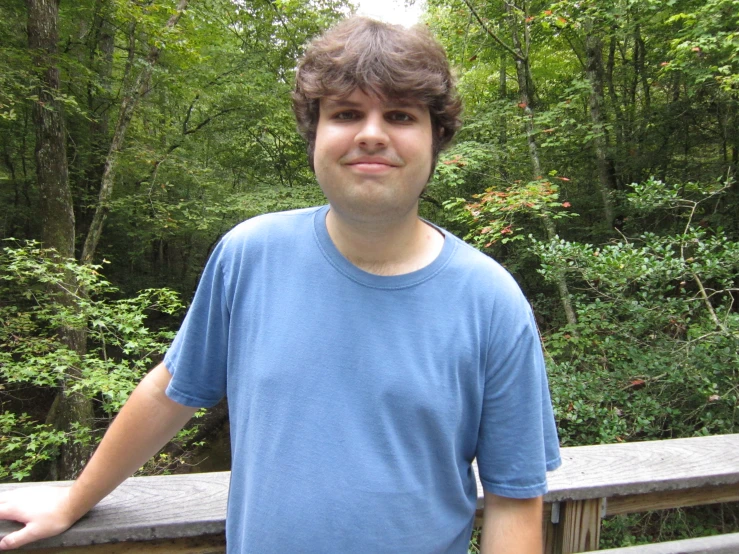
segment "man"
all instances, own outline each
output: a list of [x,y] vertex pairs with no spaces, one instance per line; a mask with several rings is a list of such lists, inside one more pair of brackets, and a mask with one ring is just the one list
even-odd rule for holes
[[4,549],[64,531],[157,451],[201,406],[211,406],[228,394],[233,455],[227,524],[228,552],[466,553],[474,516],[476,490],[470,462],[477,457],[486,503],[482,549],[496,554],[541,552],[541,495],[546,491],[546,472],[559,464],[557,441],[538,336],[529,307],[512,278],[493,261],[442,230],[418,218],[418,198],[429,179],[439,152],[457,132],[460,107],[443,49],[422,29],[407,30],[361,18],[349,18],[312,43],[298,69],[293,103],[300,130],[307,140],[310,163],[330,205],[257,217],[240,224],[222,239],[209,261],[190,310],[165,360],[144,379],[114,422],[88,466],[71,488],[44,489],[0,502],[0,516],[26,523],[26,527],[2,540]]

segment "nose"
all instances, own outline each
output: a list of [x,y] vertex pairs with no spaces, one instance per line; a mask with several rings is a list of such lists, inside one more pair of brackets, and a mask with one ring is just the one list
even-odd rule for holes
[[388,146],[389,138],[386,128],[386,122],[381,112],[372,110],[368,112],[362,121],[362,123],[355,136],[355,143],[359,146],[366,149],[373,150],[384,148]]

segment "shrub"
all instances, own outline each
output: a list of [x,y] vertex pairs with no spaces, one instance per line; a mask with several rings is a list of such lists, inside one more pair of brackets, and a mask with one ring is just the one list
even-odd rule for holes
[[[176,293],[167,289],[147,289],[130,298],[116,298],[117,290],[100,274],[101,266],[80,265],[73,260],[61,259],[54,251],[42,248],[35,241],[5,247],[0,255],[0,387],[3,393],[0,403],[0,479],[24,479],[40,463],[53,457],[59,445],[70,441],[88,443],[97,441],[101,431],[118,411],[143,375],[166,350],[174,334],[167,328],[157,329],[152,325],[150,316],[155,313],[174,314],[183,308]],[[11,394],[17,390],[56,391],[63,382],[66,390],[79,392],[94,400],[100,425],[95,430],[77,425],[68,433],[55,430],[41,421],[41,413],[27,414]],[[60,329],[74,329],[86,335],[86,349],[83,353],[70,349],[60,338]],[[75,378],[70,377],[69,367],[76,367]]]

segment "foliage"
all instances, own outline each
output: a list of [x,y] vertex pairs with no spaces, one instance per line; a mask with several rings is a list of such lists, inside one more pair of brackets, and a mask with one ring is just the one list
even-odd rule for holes
[[[51,459],[57,447],[69,439],[63,431],[55,431],[51,426],[35,422],[25,412],[19,415],[6,411],[0,414],[0,430],[2,437],[0,444],[0,459],[2,463],[0,467],[0,479],[12,478],[19,481],[30,475],[36,465]],[[89,434],[87,429],[77,435],[74,439],[84,442],[88,442]]]
[[[0,479],[12,476],[15,480],[27,477],[38,463],[51,457],[56,446],[67,441],[97,441],[97,430],[77,426],[67,435],[57,432],[26,413],[13,413],[12,391],[23,387],[55,388],[68,376],[67,367],[78,368],[80,377],[67,385],[67,391],[80,391],[97,402],[97,411],[103,419],[109,419],[119,410],[134,387],[152,364],[167,348],[174,334],[166,328],[158,329],[151,323],[155,313],[174,315],[183,308],[178,295],[169,289],[147,289],[130,298],[115,298],[116,289],[98,273],[102,266],[82,266],[71,260],[59,259],[54,252],[31,242],[5,247],[0,255],[0,313],[0,377],[7,396],[2,402],[3,439],[0,443]],[[87,352],[82,357],[60,339],[60,328],[84,329],[87,339]]]
[[650,439],[736,432],[739,421],[739,316],[735,309],[735,296],[739,288],[739,244],[720,230],[707,231],[695,219],[703,203],[716,202],[723,190],[696,184],[668,186],[654,179],[633,187],[629,199],[634,206],[654,214],[655,207],[683,210],[680,218],[684,225],[676,234],[644,233],[630,240],[626,237],[598,246],[559,239],[548,243],[533,240],[533,247],[542,260],[541,273],[547,278],[555,271],[566,271],[572,281],[580,285],[580,294],[575,298],[579,324],[548,334],[545,345],[552,362],[552,384],[562,440],[565,444]]
[[739,32],[739,0],[709,0],[695,4],[695,11],[688,10],[680,11],[669,18],[668,23],[678,26],[678,31],[670,43],[670,60],[663,66],[665,72],[679,71],[687,76],[693,83],[711,88],[716,86],[725,93],[735,97],[739,95]]
[[480,548],[481,530],[476,527],[473,531],[468,549],[468,554],[480,554]]
[[709,536],[734,532],[738,524],[736,512],[732,513],[732,504],[712,505],[644,513],[615,516],[604,519],[600,544],[602,549],[648,544]]
[[443,205],[454,213],[452,220],[463,223],[472,230],[463,238],[482,250],[487,249],[499,240],[504,243],[525,238],[519,233],[525,229],[516,219],[517,214],[539,217],[547,217],[555,220],[574,215],[562,210],[571,207],[570,202],[559,202],[558,187],[548,179],[541,178],[527,183],[518,182],[502,191],[491,187],[480,194],[473,195],[475,202],[467,202],[462,198],[446,201]]
[[[739,171],[739,0],[617,0],[610,2],[559,0],[428,0],[425,21],[445,46],[456,69],[465,106],[465,123],[454,146],[443,154],[421,203],[423,215],[466,239],[510,268],[532,300],[550,361],[551,384],[564,444],[582,444],[736,431],[737,418],[737,272],[739,187],[730,179]],[[161,52],[133,116],[115,169],[115,187],[97,258],[110,260],[104,271],[116,288],[100,277],[99,269],[49,257],[38,245],[9,247],[2,256],[0,288],[0,372],[5,389],[0,417],[2,470],[18,479],[48,459],[63,440],[97,441],[98,428],[63,435],[42,424],[65,367],[80,367],[84,378],[68,384],[95,399],[101,429],[168,339],[147,306],[174,302],[174,295],[151,288],[165,286],[189,296],[212,245],[233,224],[259,213],[323,203],[291,116],[289,95],[294,67],[306,41],[346,12],[349,4],[336,0],[257,2],[193,1],[175,28],[166,29],[176,1],[85,0],[60,4],[58,64],[79,250],[97,204],[101,176],[122,103],[155,47]],[[0,237],[39,238],[32,113],[39,76],[28,51],[25,2],[8,0],[0,5]],[[521,105],[512,33],[528,44],[530,105]],[[79,357],[59,343],[58,326],[80,327],[87,333],[88,353]],[[557,275],[564,275],[573,295],[578,323],[567,326],[557,301]],[[68,304],[59,301],[58,287],[73,280],[90,291]],[[168,471],[173,454],[167,451],[145,470]],[[543,170],[532,173],[531,146],[536,146]],[[605,217],[605,200],[612,201],[615,219]],[[599,186],[605,175],[610,182],[605,195]],[[560,236],[553,241],[547,237],[552,226]],[[601,114],[592,116],[596,95]]]
[[[182,272],[182,265],[201,263],[213,241],[229,227],[264,208],[265,189],[292,189],[296,198],[304,194],[299,189],[314,186],[313,176],[307,168],[304,142],[297,133],[289,105],[293,70],[306,41],[348,10],[345,2],[333,0],[236,3],[226,0],[192,1],[175,27],[167,28],[166,23],[175,10],[176,1],[164,0],[140,4],[119,0],[86,1],[60,7],[59,25],[61,37],[57,61],[61,79],[61,97],[68,133],[70,184],[74,200],[78,247],[83,242],[97,203],[101,177],[122,104],[155,47],[160,52],[150,80],[135,110],[115,166],[115,183],[108,221],[95,259],[110,259],[117,283],[130,293],[141,288],[140,275],[150,275],[154,284],[164,283],[187,294],[193,289],[198,270]],[[25,28],[26,11],[23,2],[13,0],[0,8],[0,197],[0,236],[39,237],[40,233],[33,209],[36,201],[33,160],[34,131],[30,117],[36,80],[28,74],[29,58]]]

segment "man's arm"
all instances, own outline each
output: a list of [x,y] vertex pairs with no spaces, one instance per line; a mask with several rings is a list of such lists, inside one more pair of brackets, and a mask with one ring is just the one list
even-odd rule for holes
[[67,529],[141,466],[169,441],[187,422],[196,410],[173,401],[166,396],[165,391],[171,377],[166,367],[160,363],[139,384],[113,422],[87,466],[71,487],[46,487],[17,489],[0,496],[0,519],[15,520],[25,524],[24,528],[8,535],[0,541],[0,551],[16,548],[37,540],[59,534]]
[[541,554],[543,550],[542,527],[542,496],[530,499],[512,499],[485,492],[485,506],[480,550],[481,554]]

